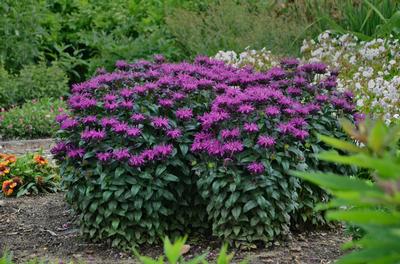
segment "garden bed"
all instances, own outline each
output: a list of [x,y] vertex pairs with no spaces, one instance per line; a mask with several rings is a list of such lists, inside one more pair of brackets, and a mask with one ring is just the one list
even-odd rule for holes
[[[0,217],[0,250],[7,248],[12,251],[18,264],[33,257],[45,258],[49,260],[68,259],[81,259],[88,263],[135,263],[135,260],[125,253],[110,249],[107,244],[97,244],[84,241],[80,238],[78,228],[74,222],[75,218],[67,205],[64,201],[62,193],[43,196],[4,199],[0,199],[0,214],[8,217]],[[258,249],[250,251],[241,251],[236,253],[237,259],[247,257],[251,263],[331,263],[341,255],[340,245],[350,238],[344,236],[342,228],[334,230],[321,230],[317,232],[294,234],[289,241],[278,243],[267,249]],[[187,255],[208,251],[211,258],[218,252],[220,245],[218,241],[197,238],[196,240],[189,241],[191,248]],[[155,256],[161,253],[161,248],[157,246],[141,247],[141,254]]]

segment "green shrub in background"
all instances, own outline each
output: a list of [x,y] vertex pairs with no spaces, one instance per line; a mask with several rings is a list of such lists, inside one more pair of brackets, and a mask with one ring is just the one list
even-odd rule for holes
[[63,71],[58,67],[54,65],[48,67],[42,63],[26,66],[16,75],[8,73],[4,68],[0,67],[0,108],[8,108],[12,106],[20,105],[31,100],[48,97],[57,98],[67,95],[68,92],[67,77]]
[[37,101],[28,102],[19,107],[13,108],[6,112],[0,113],[0,135],[1,139],[23,139],[42,138],[53,137],[58,128],[56,122],[54,121],[55,117],[59,114],[61,109],[65,109],[66,105],[64,101],[57,99],[52,99],[44,98]]
[[328,174],[317,172],[295,172],[294,175],[319,185],[333,194],[335,198],[319,208],[328,209],[327,219],[342,221],[357,226],[365,231],[365,235],[360,239],[345,244],[346,248],[354,248],[358,249],[343,257],[338,263],[399,263],[400,259],[400,170],[400,154],[398,144],[400,137],[400,126],[389,128],[384,125],[383,121],[369,121],[359,125],[358,129],[346,122],[344,124],[344,130],[362,145],[358,145],[328,137],[320,137],[323,141],[342,151],[349,152],[348,156],[334,152],[327,152],[319,155],[320,159],[341,164],[353,165],[371,170],[374,182],[362,179],[343,177],[342,175]]
[[43,6],[39,1],[31,0],[20,1],[10,0],[1,0],[0,5],[0,64],[4,64],[7,71],[15,72],[21,69],[23,65],[33,63],[39,55],[40,51],[40,46],[45,38],[46,32],[40,24],[42,18]]
[[[376,37],[387,37],[392,34],[399,38],[400,34],[400,2],[396,0],[363,0],[359,1],[349,0],[295,0],[297,1],[286,0],[285,11],[287,15],[298,16],[302,18],[306,16],[310,24],[305,28],[304,32],[309,32],[315,36],[326,30],[335,31],[342,34],[351,33],[359,38],[363,40],[369,40]],[[305,36],[298,36],[303,38]]]
[[167,15],[166,20],[167,26],[185,52],[187,56],[193,56],[197,54],[212,55],[216,54],[220,50],[233,50],[237,52],[243,50],[250,45],[253,48],[259,49],[264,47],[278,54],[292,55],[298,52],[297,46],[293,45],[293,41],[303,30],[306,25],[306,20],[297,16],[295,21],[291,16],[281,16],[277,13],[278,9],[273,1],[261,2],[263,1],[237,1],[223,0],[221,1],[213,1],[208,5],[207,10],[201,12],[179,8],[174,10]]

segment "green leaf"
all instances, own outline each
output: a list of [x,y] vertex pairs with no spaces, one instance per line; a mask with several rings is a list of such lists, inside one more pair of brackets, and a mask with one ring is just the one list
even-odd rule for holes
[[141,187],[140,185],[133,185],[131,188],[131,192],[133,196],[137,195]]
[[237,219],[238,221],[242,208],[238,206],[236,207],[232,210],[232,214],[236,221]]
[[373,127],[368,138],[368,140],[367,144],[374,152],[379,153],[380,153],[384,144],[384,140],[386,135],[386,128],[383,122],[384,121],[378,120]]
[[324,142],[330,145],[335,148],[346,151],[352,152],[354,153],[363,152],[364,150],[351,143],[337,139],[330,137],[322,135],[318,135],[319,138]]
[[176,176],[172,174],[168,173],[169,174],[165,174],[163,177],[163,179],[164,179],[171,182],[179,182],[179,178]]
[[342,211],[331,211],[327,212],[327,218],[333,220],[340,220],[345,221],[356,224],[377,225],[397,225],[400,221],[400,214],[396,213],[392,213],[370,209],[352,209],[354,210]]
[[119,225],[120,221],[118,218],[114,218],[112,221],[112,227],[114,230],[118,230],[117,229]]
[[158,164],[155,174],[156,176],[160,176],[167,168],[165,165],[161,164],[159,166]]
[[381,177],[386,178],[395,178],[399,177],[400,165],[388,157],[384,158],[375,158],[364,154],[360,154],[348,156],[342,156],[335,152],[324,152],[326,153],[319,154],[318,157],[323,160],[328,161],[335,162],[343,164],[359,166],[359,167],[364,168],[374,169],[378,172]]
[[118,167],[115,171],[115,177],[117,178],[123,174],[124,174],[125,170],[123,167]]
[[360,179],[354,178],[350,178],[330,173],[316,172],[309,172],[291,171],[290,174],[312,182],[320,186],[331,190],[352,191],[356,190],[360,192],[374,192],[383,193],[380,189],[373,185],[368,184],[366,181]]
[[189,149],[187,145],[182,145],[184,144],[180,145],[180,149],[182,153],[182,155],[186,155],[188,151],[188,149]]
[[245,213],[249,211],[257,206],[257,203],[255,201],[251,200],[249,201],[245,204],[243,208],[243,212]]
[[173,244],[170,241],[168,237],[167,236],[164,240],[164,251],[167,258],[170,264],[177,264],[178,261],[181,256],[181,254],[182,250],[187,238],[186,237],[177,239]]

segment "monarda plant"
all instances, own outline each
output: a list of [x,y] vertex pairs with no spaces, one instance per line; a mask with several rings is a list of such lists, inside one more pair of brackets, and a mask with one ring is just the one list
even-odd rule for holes
[[[334,91],[336,75],[327,73],[324,64],[299,65],[297,60],[286,60],[282,66],[263,73],[255,73],[250,69],[237,69],[206,57],[199,57],[192,63],[166,64],[161,56],[155,56],[154,62],[141,61],[131,64],[119,60],[113,73],[99,71],[98,75],[83,83],[74,85],[69,100],[69,115],[59,115],[56,120],[60,123],[59,141],[51,152],[60,162],[64,185],[67,189],[66,198],[80,216],[82,233],[93,240],[112,240],[112,245],[121,247],[154,242],[165,235],[181,234],[200,229],[209,230],[218,237],[250,241],[269,240],[282,233],[286,233],[291,225],[316,219],[310,211],[314,203],[326,198],[326,194],[319,189],[303,183],[287,174],[287,170],[321,166],[311,155],[324,147],[312,134],[316,132],[339,137],[343,136],[337,127],[337,116],[350,115],[354,112],[350,94],[339,94]],[[321,74],[321,81],[314,83],[314,74]]]
[[337,72],[328,73],[325,64],[314,64],[300,65],[296,59],[283,60],[281,67],[272,68],[262,75],[263,79],[257,80],[238,78],[235,85],[231,85],[215,98],[211,104],[211,110],[200,116],[201,130],[195,134],[194,142],[191,147],[192,152],[200,154],[200,162],[194,169],[199,177],[197,183],[201,197],[208,201],[207,214],[212,226],[212,232],[215,236],[243,241],[267,241],[289,232],[290,228],[309,223],[318,224],[324,221],[321,215],[313,213],[315,202],[328,199],[327,194],[320,189],[288,175],[288,171],[292,169],[302,170],[312,168],[338,171],[349,170],[349,167],[337,167],[319,163],[313,156],[326,148],[316,137],[317,133],[343,138],[344,134],[338,127],[337,116],[353,116],[352,93],[339,94],[335,90]]

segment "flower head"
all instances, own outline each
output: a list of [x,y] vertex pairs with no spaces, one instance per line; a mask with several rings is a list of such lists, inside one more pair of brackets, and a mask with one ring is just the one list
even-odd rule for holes
[[35,163],[39,165],[46,165],[48,164],[48,160],[43,157],[44,156],[39,155],[35,155],[34,158]]
[[276,143],[275,139],[273,137],[261,135],[258,137],[257,144],[260,146],[265,148],[269,148],[273,147]]
[[250,173],[255,174],[255,175],[264,173],[265,169],[264,165],[262,163],[258,162],[254,162],[250,164],[247,166],[247,170],[248,169]]
[[245,123],[243,129],[247,132],[251,133],[258,132],[259,130],[259,128],[257,124],[255,123]]

